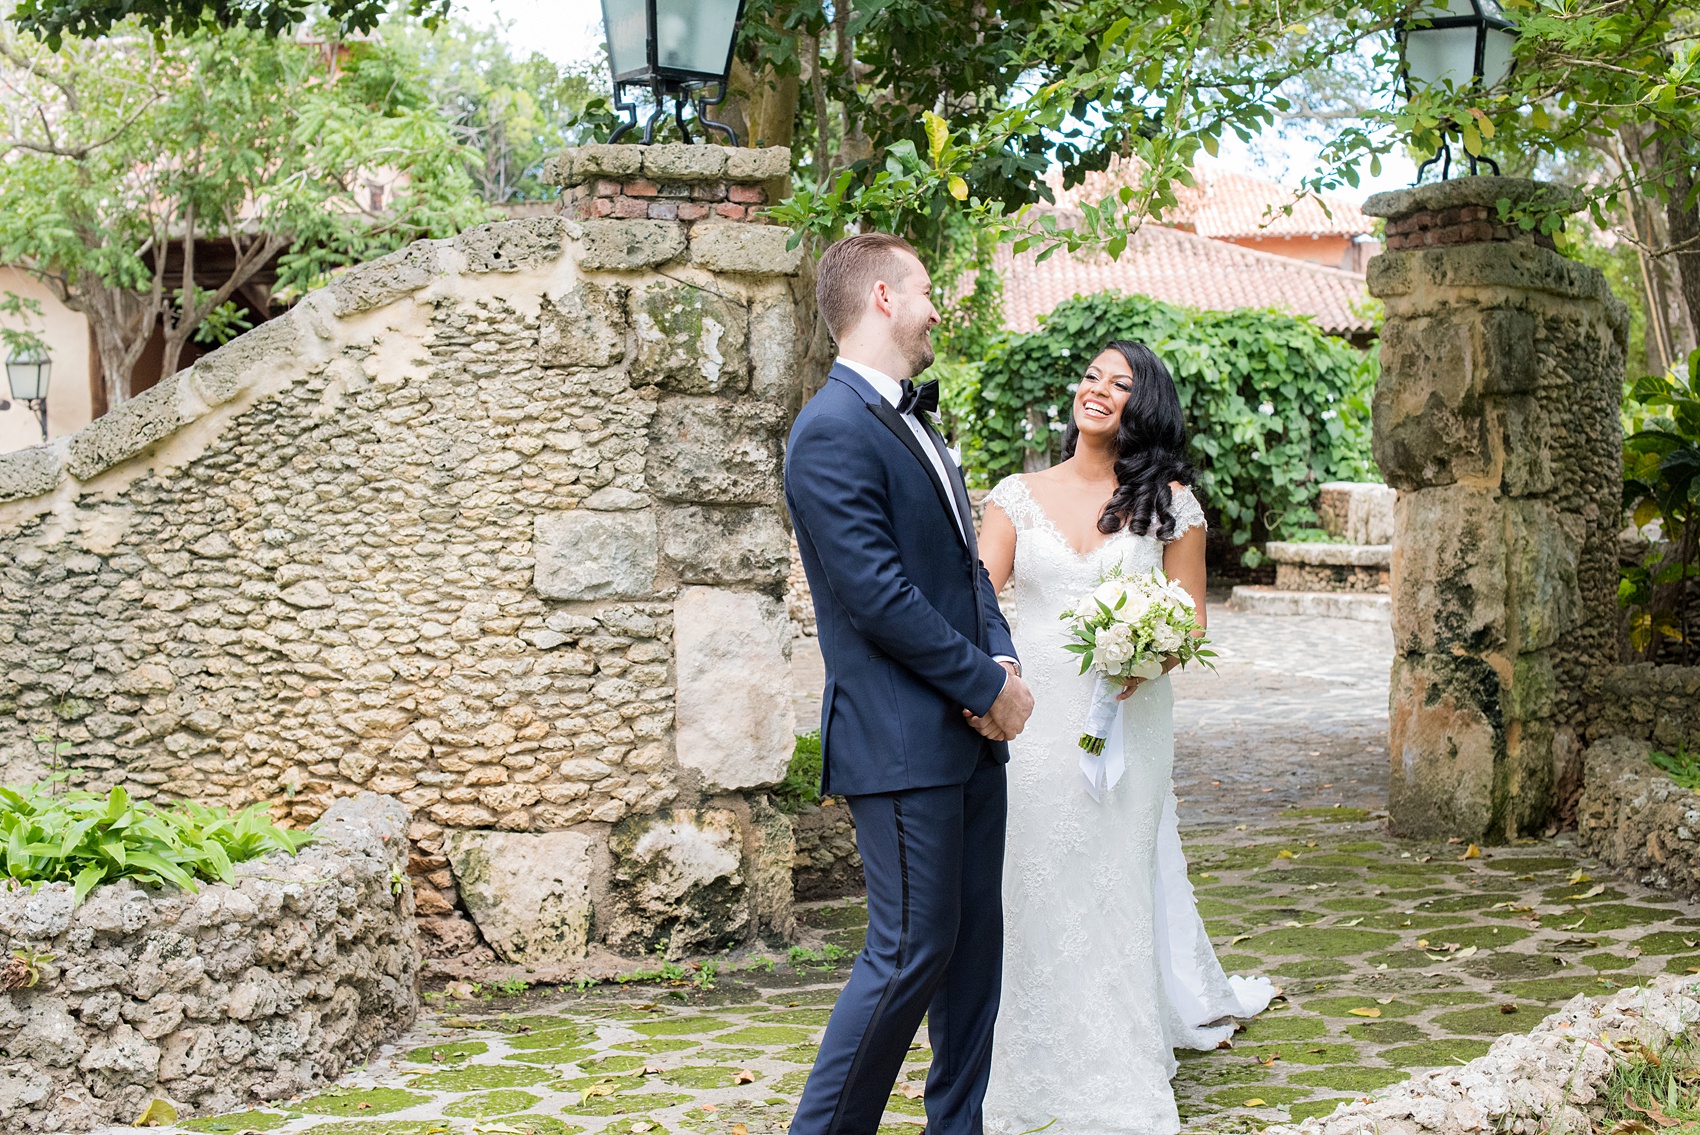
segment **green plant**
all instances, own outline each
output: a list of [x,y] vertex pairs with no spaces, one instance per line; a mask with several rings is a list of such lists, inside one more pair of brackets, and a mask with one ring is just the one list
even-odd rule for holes
[[821,798],[819,791],[822,773],[822,753],[819,730],[797,735],[793,754],[784,778],[772,793],[774,803],[781,811],[794,814],[809,806],[818,804]]
[[484,984],[479,988],[487,1000],[497,996],[516,996],[524,993],[530,988],[531,983],[522,979],[504,979]]
[[1633,385],[1626,400],[1627,434],[1624,446],[1624,505],[1638,527],[1658,521],[1662,541],[1654,545],[1640,564],[1623,567],[1619,587],[1619,604],[1631,609],[1631,644],[1647,657],[1663,648],[1675,662],[1692,662],[1698,656],[1688,601],[1691,581],[1700,577],[1700,397],[1693,386],[1700,358],[1699,349],[1689,359],[1686,375],[1674,372],[1645,376]]
[[707,991],[715,988],[715,979],[719,970],[719,963],[712,959],[705,959],[699,963],[693,963],[693,967],[698,973],[692,980],[691,984],[699,990]]
[[1649,754],[1650,762],[1681,788],[1700,791],[1700,754],[1690,754],[1680,747],[1674,755],[1660,751],[1654,751]]
[[51,778],[49,783],[19,788],[0,787],[0,870],[11,879],[34,887],[57,881],[72,882],[78,902],[95,886],[124,877],[148,884],[170,883],[186,890],[197,890],[197,880],[233,882],[232,865],[277,850],[293,853],[312,838],[309,833],[280,828],[266,816],[266,805],[256,805],[238,812],[184,801],[162,806],[132,800],[121,786],[104,796],[82,790],[50,791],[60,778]]
[[1598,1095],[1606,1111],[1595,1127],[1598,1131],[1638,1132],[1680,1125],[1680,1130],[1691,1130],[1695,1121],[1700,1119],[1700,1099],[1695,1092],[1700,1079],[1700,1055],[1688,1039],[1680,1036],[1658,1053],[1631,1035],[1614,1037],[1608,1034],[1600,1038],[1602,1046],[1615,1054],[1613,1070]]
[[979,454],[986,483],[1022,470],[1030,452],[1057,459],[1075,383],[1091,358],[1111,339],[1145,341],[1169,365],[1186,411],[1191,441],[1189,456],[1200,473],[1199,493],[1248,563],[1260,559],[1251,544],[1316,525],[1312,503],[1324,481],[1375,479],[1369,432],[1369,404],[1379,360],[1321,332],[1308,320],[1277,312],[1249,309],[1225,313],[1193,311],[1145,298],[1102,293],[1069,300],[1056,308],[1037,332],[1009,337],[995,348],[979,371],[978,404],[962,416],[964,430],[975,438],[963,447]]

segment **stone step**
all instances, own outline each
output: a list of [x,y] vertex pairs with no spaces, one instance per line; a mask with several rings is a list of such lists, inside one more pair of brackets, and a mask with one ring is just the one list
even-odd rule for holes
[[1330,617],[1372,622],[1389,622],[1391,617],[1390,595],[1368,592],[1329,592],[1285,590],[1265,586],[1241,585],[1233,588],[1230,602],[1235,609],[1249,614],[1292,616]]

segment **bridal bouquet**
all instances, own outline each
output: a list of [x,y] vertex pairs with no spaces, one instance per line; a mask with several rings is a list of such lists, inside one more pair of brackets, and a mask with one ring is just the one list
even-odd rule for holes
[[1128,679],[1160,677],[1164,657],[1178,657],[1182,665],[1195,660],[1212,669],[1215,655],[1201,636],[1193,599],[1185,589],[1156,569],[1145,575],[1127,576],[1118,565],[1105,574],[1093,592],[1061,615],[1073,639],[1064,648],[1081,656],[1080,673],[1097,672],[1096,689],[1078,745],[1091,754],[1102,754],[1120,708],[1117,699]]

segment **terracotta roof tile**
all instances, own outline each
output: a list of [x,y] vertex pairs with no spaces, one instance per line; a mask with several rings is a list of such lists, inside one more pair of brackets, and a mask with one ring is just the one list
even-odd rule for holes
[[[1310,235],[1358,236],[1372,232],[1373,223],[1355,203],[1334,195],[1297,200],[1294,191],[1272,182],[1228,171],[1196,169],[1194,187],[1175,187],[1179,205],[1161,218],[1164,225],[1185,228],[1213,238]],[[1136,184],[1137,178],[1129,167],[1124,165],[1088,175],[1082,184],[1067,190],[1062,189],[1060,171],[1054,171],[1047,179],[1060,207],[1077,207],[1082,201],[1098,203],[1122,186]],[[1290,203],[1294,207],[1290,217],[1277,211]]]
[[[1367,297],[1363,275],[1267,253],[1155,225],[1147,225],[1135,234],[1119,259],[1111,260],[1106,253],[1056,253],[1041,264],[1032,250],[1014,257],[1005,245],[998,253],[997,268],[1003,280],[1005,327],[1020,332],[1036,330],[1038,318],[1071,297],[1105,291],[1146,296],[1165,302],[1204,310],[1225,311],[1246,307],[1274,307],[1313,318],[1322,331],[1345,335],[1374,329],[1370,321],[1354,311]],[[1058,217],[1060,225],[1072,223],[1066,214]]]

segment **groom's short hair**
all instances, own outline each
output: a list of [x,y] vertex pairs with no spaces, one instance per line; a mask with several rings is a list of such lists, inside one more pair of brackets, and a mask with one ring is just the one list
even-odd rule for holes
[[820,258],[817,275],[817,303],[833,337],[836,341],[855,329],[865,312],[869,292],[875,282],[883,278],[889,283],[896,283],[907,269],[901,263],[900,254],[918,255],[910,244],[898,235],[869,231],[844,238],[832,244]]

